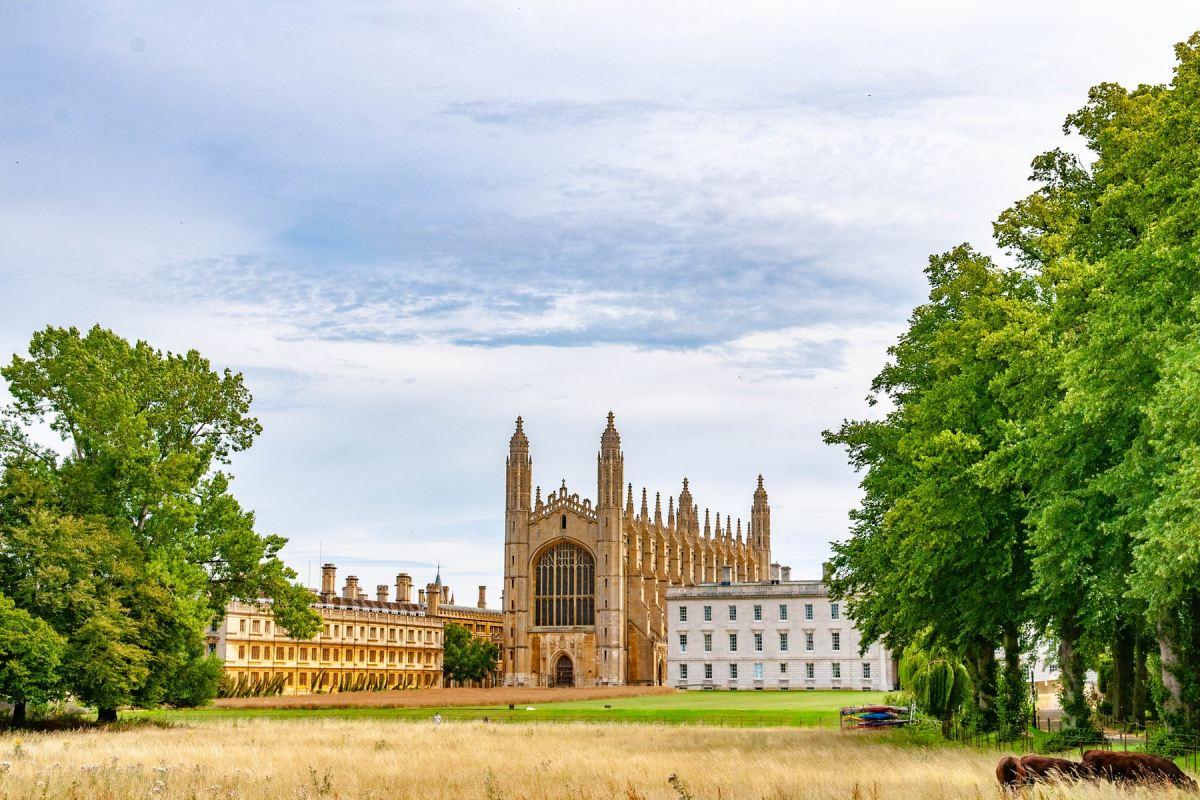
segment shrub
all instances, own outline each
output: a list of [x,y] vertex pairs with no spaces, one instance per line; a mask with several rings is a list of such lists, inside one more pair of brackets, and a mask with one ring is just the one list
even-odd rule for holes
[[1101,732],[1093,728],[1082,728],[1078,729],[1067,729],[1049,734],[1042,740],[1037,749],[1039,753],[1047,754],[1061,752],[1078,748],[1082,746],[1102,743],[1104,739]]
[[220,693],[222,687],[227,684],[221,660],[214,656],[202,656],[187,661],[174,672],[166,683],[164,701],[169,705],[177,707],[196,707],[204,705]]
[[1145,748],[1146,752],[1170,758],[1175,758],[1193,752],[1196,746],[1196,742],[1187,737],[1175,734],[1165,729],[1157,729],[1148,733]]

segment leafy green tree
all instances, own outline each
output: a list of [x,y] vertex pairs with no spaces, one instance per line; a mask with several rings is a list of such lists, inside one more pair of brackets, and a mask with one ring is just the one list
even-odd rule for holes
[[493,643],[476,637],[463,626],[453,623],[446,623],[444,630],[443,672],[447,678],[463,683],[482,680],[494,673],[498,666],[499,648]]
[[1130,593],[1145,602],[1158,641],[1159,683],[1163,690],[1163,714],[1175,727],[1200,728],[1200,533],[1200,508],[1196,507],[1200,489],[1200,416],[1195,407],[1195,392],[1200,390],[1200,347],[1190,342],[1176,349],[1169,360],[1158,396],[1149,411],[1152,440],[1149,457],[1153,462],[1155,493],[1147,512],[1146,526],[1135,533],[1134,564]]
[[1068,716],[1086,715],[1079,687],[1085,659],[1100,646],[1112,649],[1117,707],[1133,714],[1148,632],[1157,642],[1172,724],[1197,725],[1196,700],[1187,690],[1195,685],[1198,632],[1194,600],[1183,587],[1198,585],[1186,558],[1168,566],[1156,553],[1170,550],[1187,524],[1188,451],[1196,443],[1179,390],[1194,353],[1196,302],[1200,287],[1195,189],[1200,173],[1195,131],[1200,123],[1200,35],[1176,47],[1179,62],[1171,86],[1140,86],[1130,91],[1109,82],[1092,88],[1087,105],[1067,118],[1066,130],[1080,135],[1094,156],[1089,166],[1057,151],[1035,160],[1035,177],[1043,186],[1000,218],[996,233],[1038,277],[1044,312],[1044,353],[1038,357],[1051,391],[1022,392],[1039,406],[1026,409],[1012,439],[1017,479],[1028,486],[1037,607],[1059,638]]
[[72,632],[66,657],[69,672],[73,676],[72,691],[84,702],[94,705],[98,710],[98,721],[103,722],[117,721],[117,707],[133,702],[138,687],[148,676],[152,653],[138,644],[139,626],[127,616],[114,601],[86,619],[78,629]]
[[[198,353],[166,354],[141,341],[133,344],[98,326],[83,334],[74,329],[48,328],[33,335],[28,358],[17,356],[1,371],[13,399],[0,424],[0,588],[22,608],[43,618],[68,639],[65,672],[69,689],[97,706],[101,719],[112,719],[122,703],[151,704],[169,700],[176,685],[205,686],[193,680],[204,628],[233,598],[257,602],[268,598],[278,626],[301,638],[313,635],[319,623],[308,594],[278,557],[284,538],[256,533],[253,513],[243,510],[229,491],[229,478],[218,466],[228,464],[231,454],[249,447],[261,426],[248,414],[251,399],[240,374],[214,371]],[[62,448],[39,447],[30,433],[43,424],[62,438]]]
[[[1147,694],[1161,696],[1166,719],[1173,726],[1200,728],[1200,507],[1193,500],[1200,488],[1200,422],[1193,410],[1200,356],[1200,193],[1200,33],[1176,47],[1178,64],[1170,86],[1097,85],[1063,127],[1092,150],[1088,163],[1060,148],[1033,159],[1034,191],[1003,213],[995,225],[996,240],[1018,263],[1011,269],[987,269],[991,282],[973,278],[972,254],[961,250],[930,261],[930,302],[918,308],[873,388],[895,407],[883,420],[845,424],[827,440],[845,446],[865,477],[851,540],[836,547],[834,592],[848,597],[868,636],[901,646],[921,636],[966,658],[981,702],[988,695],[986,657],[998,624],[1005,651],[1004,706],[1016,699],[1021,631],[1054,639],[1062,675],[1064,722],[1086,735],[1094,723],[1083,687],[1085,671],[1104,652],[1112,658],[1110,697],[1118,717],[1142,719]],[[994,585],[1009,591],[1003,614],[989,614],[983,600]],[[964,584],[968,574],[986,588]],[[955,600],[956,580],[965,587]]]
[[883,420],[845,422],[837,432],[826,432],[826,441],[846,447],[856,468],[864,471],[862,506],[852,512],[853,534],[848,542],[835,543],[833,593],[846,599],[866,642],[882,639],[895,649],[916,641],[962,655],[971,673],[977,724],[989,731],[997,726],[995,650],[1002,645],[1006,654],[1004,672],[1020,675],[1020,629],[1026,619],[1025,594],[1029,578],[1023,498],[1017,486],[995,484],[984,470],[987,459],[1005,439],[1008,409],[992,385],[1006,369],[1009,351],[1024,344],[1008,335],[1033,290],[1022,274],[1000,270],[988,259],[964,245],[930,260],[926,273],[930,284],[930,301],[914,310],[905,333],[889,351],[890,359],[871,386],[875,397],[885,396],[894,407]]
[[193,707],[202,706],[218,695],[221,680],[224,675],[222,661],[215,656],[206,655],[199,650],[169,677],[165,689],[164,702],[175,707]]
[[930,653],[915,647],[906,648],[901,663],[900,674],[902,687],[911,693],[918,708],[940,722],[944,736],[949,736],[953,719],[961,711],[972,693],[971,680],[966,667],[958,660],[944,652]]
[[12,723],[18,725],[25,722],[28,703],[46,703],[61,694],[60,668],[66,641],[45,622],[17,607],[10,598],[0,594],[0,696],[13,704]]

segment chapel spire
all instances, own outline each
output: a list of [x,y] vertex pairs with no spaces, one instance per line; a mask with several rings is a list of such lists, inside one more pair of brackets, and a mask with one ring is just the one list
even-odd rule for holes
[[597,508],[620,509],[620,486],[624,483],[623,468],[623,455],[621,451],[620,436],[615,427],[613,411],[608,411],[607,424],[601,436],[598,458],[598,479]]
[[531,479],[531,459],[529,453],[529,441],[523,429],[523,417],[517,416],[515,431],[510,439],[510,446],[506,466],[506,510],[530,510]]
[[756,488],[753,497],[753,502],[751,516],[751,534],[750,541],[755,550],[760,575],[768,575],[771,561],[770,552],[771,547],[770,524],[770,509],[762,475],[759,474]]
[[682,489],[679,496],[679,502],[678,506],[679,510],[678,523],[680,528],[686,533],[690,533],[696,518],[692,515],[693,503],[693,499],[690,491],[688,478],[684,477],[682,483]]

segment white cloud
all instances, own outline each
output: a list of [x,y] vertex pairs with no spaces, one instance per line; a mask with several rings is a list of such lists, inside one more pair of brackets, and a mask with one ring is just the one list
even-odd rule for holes
[[192,347],[247,372],[266,431],[254,449],[237,460],[237,491],[265,527],[292,537],[288,553],[303,575],[316,553],[353,559],[364,586],[389,581],[392,565],[441,563],[462,597],[482,579],[498,599],[502,464],[513,416],[525,414],[539,483],[565,479],[590,495],[594,453],[607,409],[617,411],[631,481],[672,493],[686,470],[701,505],[745,516],[755,475],[763,471],[776,513],[776,550],[802,574],[814,574],[856,497],[856,480],[819,431],[865,412],[866,387],[921,289],[925,255],[969,240],[986,247],[993,216],[1024,191],[1028,159],[1061,141],[1060,122],[1098,81],[1159,82],[1169,79],[1173,45],[1195,26],[1193,8],[1178,2],[1120,3],[818,3],[394,3],[172,6],[122,1],[86,8],[23,3],[0,12],[0,104],[0,352],[16,351],[43,324],[101,324],[174,350]]

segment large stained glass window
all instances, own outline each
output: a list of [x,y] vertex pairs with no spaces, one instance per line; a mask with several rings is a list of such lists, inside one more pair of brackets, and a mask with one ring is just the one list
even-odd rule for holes
[[535,626],[573,626],[594,624],[594,583],[595,565],[593,556],[586,550],[572,543],[564,541],[546,550],[538,560],[535,577],[536,582],[535,601]]

